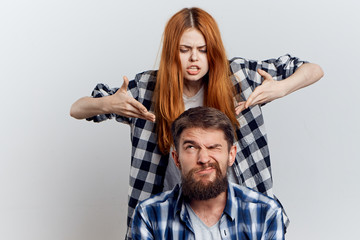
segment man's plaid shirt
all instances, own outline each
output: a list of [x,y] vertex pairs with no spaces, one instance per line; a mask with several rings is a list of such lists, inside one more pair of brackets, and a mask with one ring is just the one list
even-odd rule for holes
[[[131,128],[131,138],[132,144],[130,178],[128,196],[128,218],[127,222],[128,226],[127,237],[131,232],[130,228],[135,207],[141,201],[155,194],[162,192],[164,177],[169,157],[169,155],[164,155],[158,150],[157,143],[156,125],[152,122],[137,118],[127,118],[114,114],[105,114],[91,117],[86,120],[100,122],[114,117],[117,121],[129,124]],[[237,117],[240,124],[240,128],[236,130],[237,140],[237,155],[233,168],[239,183],[274,198],[272,189],[273,185],[271,172],[271,168],[267,137],[260,104],[243,110]],[[263,61],[253,61],[237,57],[229,61],[232,75],[231,78],[235,88],[236,94],[234,98],[236,102],[245,101],[257,86],[261,85],[263,78],[257,73],[257,69],[261,69],[267,72],[272,76],[274,80],[282,80],[294,73],[297,68],[301,66],[304,62],[296,58],[289,55],[285,55],[275,59],[271,59]],[[154,112],[154,106],[152,100],[153,92],[155,87],[157,71],[146,71],[136,75],[134,80],[130,81],[128,87],[128,94],[144,105],[150,112]],[[114,94],[119,88],[110,88],[104,84],[98,84],[92,92],[92,97],[101,97]],[[286,215],[284,215],[284,222],[287,227],[289,221]]]
[[[230,240],[237,239],[265,240],[284,240],[284,228],[282,214],[282,210],[278,202],[260,193],[246,187],[229,183],[226,205],[220,220],[219,221],[219,228],[221,239],[226,239]],[[185,206],[185,200],[181,193],[181,189],[178,184],[173,190],[155,196],[140,203],[135,210],[134,219],[132,226],[132,238],[135,240],[153,240],[151,239],[165,240],[169,239],[176,240],[192,240],[196,239],[193,225],[187,209]]]

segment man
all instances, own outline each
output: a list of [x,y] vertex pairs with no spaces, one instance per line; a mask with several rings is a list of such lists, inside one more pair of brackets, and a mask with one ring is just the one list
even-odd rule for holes
[[253,240],[284,239],[284,230],[281,208],[276,201],[262,194],[248,188],[227,182],[227,168],[233,164],[236,154],[236,148],[234,144],[234,132],[232,124],[225,114],[213,108],[202,107],[188,109],[174,121],[171,128],[175,148],[172,155],[176,165],[181,170],[182,180],[181,186],[177,185],[173,190],[152,197],[142,202],[137,206],[132,226],[132,233],[133,239],[226,239],[249,239]]

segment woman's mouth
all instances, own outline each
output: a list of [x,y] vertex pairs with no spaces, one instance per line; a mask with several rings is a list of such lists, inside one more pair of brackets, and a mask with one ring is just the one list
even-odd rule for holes
[[187,69],[187,73],[190,75],[196,75],[202,70],[197,66],[191,65],[193,66],[188,67]]

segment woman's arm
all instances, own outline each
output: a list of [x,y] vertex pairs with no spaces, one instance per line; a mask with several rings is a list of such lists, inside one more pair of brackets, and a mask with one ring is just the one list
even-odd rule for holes
[[238,114],[243,110],[251,106],[259,104],[263,104],[285,96],[293,92],[302,88],[310,85],[316,82],[323,77],[324,74],[323,71],[319,65],[312,63],[303,63],[292,75],[285,79],[280,81],[275,81],[270,74],[258,68],[258,72],[264,79],[261,85],[255,88],[253,92],[249,97],[246,102],[240,102],[236,108],[236,114]]
[[305,63],[297,69],[294,74],[293,74],[288,78],[278,82],[282,84],[282,85],[284,96],[285,96],[304,87],[306,87],[316,82],[322,78],[324,74],[323,70],[322,69],[319,65],[312,63]]
[[82,119],[89,118],[96,115],[112,113],[108,110],[110,104],[108,99],[111,96],[107,96],[105,97],[98,98],[88,97],[82,97],[72,104],[70,111],[70,116],[77,119]]
[[155,115],[149,112],[142,104],[131,97],[127,93],[128,81],[127,77],[124,77],[124,83],[118,91],[112,95],[99,98],[86,97],[82,97],[72,104],[70,111],[71,116],[77,119],[83,119],[91,117],[96,115],[114,113],[121,116],[128,117],[142,118],[151,121],[155,121]]

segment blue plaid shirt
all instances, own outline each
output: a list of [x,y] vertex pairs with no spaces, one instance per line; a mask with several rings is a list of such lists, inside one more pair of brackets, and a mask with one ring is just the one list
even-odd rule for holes
[[[277,201],[260,193],[246,187],[229,183],[227,199],[226,205],[222,216],[220,220],[219,228],[222,239],[272,240],[277,240],[284,239],[284,227],[282,217],[282,210]],[[161,239],[170,239],[174,240],[179,239],[195,240],[195,235],[188,211],[184,203],[184,199],[181,193],[181,188],[178,184],[173,190],[157,195],[142,202],[136,208],[132,226],[132,238],[136,240]]]
[[[132,220],[134,210],[139,201],[146,199],[155,194],[162,193],[165,173],[170,154],[164,155],[158,150],[157,143],[156,124],[152,122],[137,118],[127,118],[114,114],[102,114],[86,119],[90,121],[99,122],[115,117],[116,121],[128,124],[131,128],[131,138],[132,144],[128,207],[128,217],[127,221],[128,227],[127,233],[128,239],[131,231],[130,227]],[[267,137],[262,111],[260,105],[255,105],[241,112],[237,117],[240,124],[240,128],[236,129],[237,142],[235,143],[237,147],[237,154],[233,169],[239,184],[246,186],[274,198],[273,191],[273,184],[269,151]],[[282,80],[288,77],[296,71],[304,62],[297,58],[289,55],[285,55],[275,59],[271,59],[263,61],[254,61],[238,57],[230,60],[231,79],[236,93],[233,99],[237,102],[246,101],[257,86],[261,85],[263,80],[261,76],[257,73],[257,69],[262,69],[269,73],[275,80]],[[136,75],[134,80],[130,81],[128,87],[128,94],[144,105],[150,112],[154,112],[154,105],[152,98],[156,82],[157,71],[146,71]],[[114,94],[119,88],[110,88],[104,84],[98,84],[92,92],[92,97],[101,97]],[[289,223],[288,218],[284,214],[284,221],[286,227]]]

